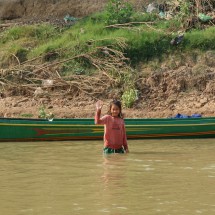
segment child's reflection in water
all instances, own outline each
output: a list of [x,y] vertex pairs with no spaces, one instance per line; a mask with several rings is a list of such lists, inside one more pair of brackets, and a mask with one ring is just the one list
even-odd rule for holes
[[112,189],[113,188],[115,189],[122,188],[126,187],[126,183],[127,165],[127,161],[126,163],[128,156],[125,154],[119,154],[115,153],[117,154],[105,155],[104,156],[104,160],[103,164],[104,172],[102,176],[102,178],[104,182],[105,187],[103,188],[106,190],[110,188]]

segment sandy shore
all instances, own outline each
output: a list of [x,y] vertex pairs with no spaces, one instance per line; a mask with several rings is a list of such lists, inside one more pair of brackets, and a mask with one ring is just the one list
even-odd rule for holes
[[[46,114],[53,113],[55,118],[90,118],[94,117],[95,109],[95,101],[90,99],[87,101],[70,100],[66,98],[52,98],[54,99],[47,98],[43,98],[35,99],[35,98],[16,96],[18,97],[8,97],[0,100],[0,117],[25,118],[39,118],[40,114],[40,110],[43,106]],[[215,116],[214,110],[206,107],[202,107],[197,109],[180,107],[174,110],[171,110],[163,108],[158,109],[149,107],[145,108],[138,107],[138,108],[123,109],[123,113],[125,114],[125,118],[166,118],[174,116],[178,113],[189,115],[196,113],[202,114],[202,116]],[[105,100],[103,109],[101,114],[105,114],[108,110],[110,100]]]

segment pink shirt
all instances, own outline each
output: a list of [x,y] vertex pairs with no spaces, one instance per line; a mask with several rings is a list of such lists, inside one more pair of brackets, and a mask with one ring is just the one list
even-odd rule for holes
[[113,117],[109,115],[106,115],[101,118],[100,117],[101,112],[100,110],[96,112],[95,119],[95,124],[100,124],[104,125],[104,147],[108,147],[114,149],[119,149],[123,147],[126,150],[128,148],[127,144],[127,140],[125,128],[124,120],[119,117]]

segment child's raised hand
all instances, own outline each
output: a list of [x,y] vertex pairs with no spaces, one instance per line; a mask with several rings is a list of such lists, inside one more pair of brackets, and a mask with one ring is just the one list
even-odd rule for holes
[[103,105],[103,101],[100,100],[96,102],[96,108],[97,110],[101,110]]

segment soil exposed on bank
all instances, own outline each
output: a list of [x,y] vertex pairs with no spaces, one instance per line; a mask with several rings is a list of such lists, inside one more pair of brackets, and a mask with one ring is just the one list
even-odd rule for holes
[[[200,56],[194,61],[191,60],[192,56],[183,61],[178,61],[174,60],[174,68],[170,68],[171,61],[167,59],[166,63],[163,63],[160,68],[154,71],[148,71],[149,75],[145,77],[146,68],[141,68],[144,72],[137,83],[138,93],[138,98],[133,107],[134,108],[122,108],[126,118],[162,118],[173,117],[178,113],[188,115],[196,114],[197,113],[203,116],[215,116],[215,52],[211,51],[207,51],[204,55]],[[95,111],[95,104],[98,99],[102,99],[104,102],[103,114],[107,113],[109,106],[109,102],[114,98],[120,99],[121,93],[120,87],[117,89],[104,89],[104,95],[101,95],[96,98],[88,95],[80,95],[76,97],[71,94],[62,94],[56,95],[51,93],[42,93],[38,95],[22,96],[7,96],[6,94],[2,94],[2,98],[0,100],[0,117],[14,117],[18,118],[23,117],[31,117],[38,118],[41,107],[44,107],[47,114],[53,113],[55,118],[93,118]]]
[[[146,108],[137,107],[127,109],[123,107],[123,111],[125,118],[164,118],[173,117],[179,113],[184,114],[190,116],[195,113],[200,114],[204,117],[211,116],[215,116],[214,105],[215,99],[209,102],[205,105],[199,104],[200,107],[189,107],[194,103],[188,101],[191,99],[183,99],[184,102],[182,106],[178,106],[177,109],[173,110],[170,108],[163,108],[159,107],[155,109],[150,107]],[[54,118],[93,118],[95,113],[95,104],[96,100],[88,101],[69,101],[65,98],[56,98],[52,100],[47,100],[46,112],[54,114]],[[29,97],[9,97],[5,99],[0,99],[0,106],[1,110],[0,113],[0,117],[24,118],[39,118],[39,110],[44,103],[44,99],[33,99]],[[110,99],[104,99],[104,106],[102,111],[102,115],[106,114],[108,110],[109,106]],[[189,106],[187,109],[187,103],[189,102]]]
[[[108,0],[84,0],[86,1],[80,0],[0,0],[0,18],[9,20],[21,18],[31,20],[31,18],[40,20],[46,18],[48,21],[50,17],[52,19],[57,18],[62,18],[68,14],[71,16],[81,18],[79,17],[84,17],[101,10],[108,4]],[[134,6],[140,9],[145,5],[148,4],[149,0],[144,1],[138,0],[127,0],[135,5]],[[156,1],[159,2],[161,1]]]

